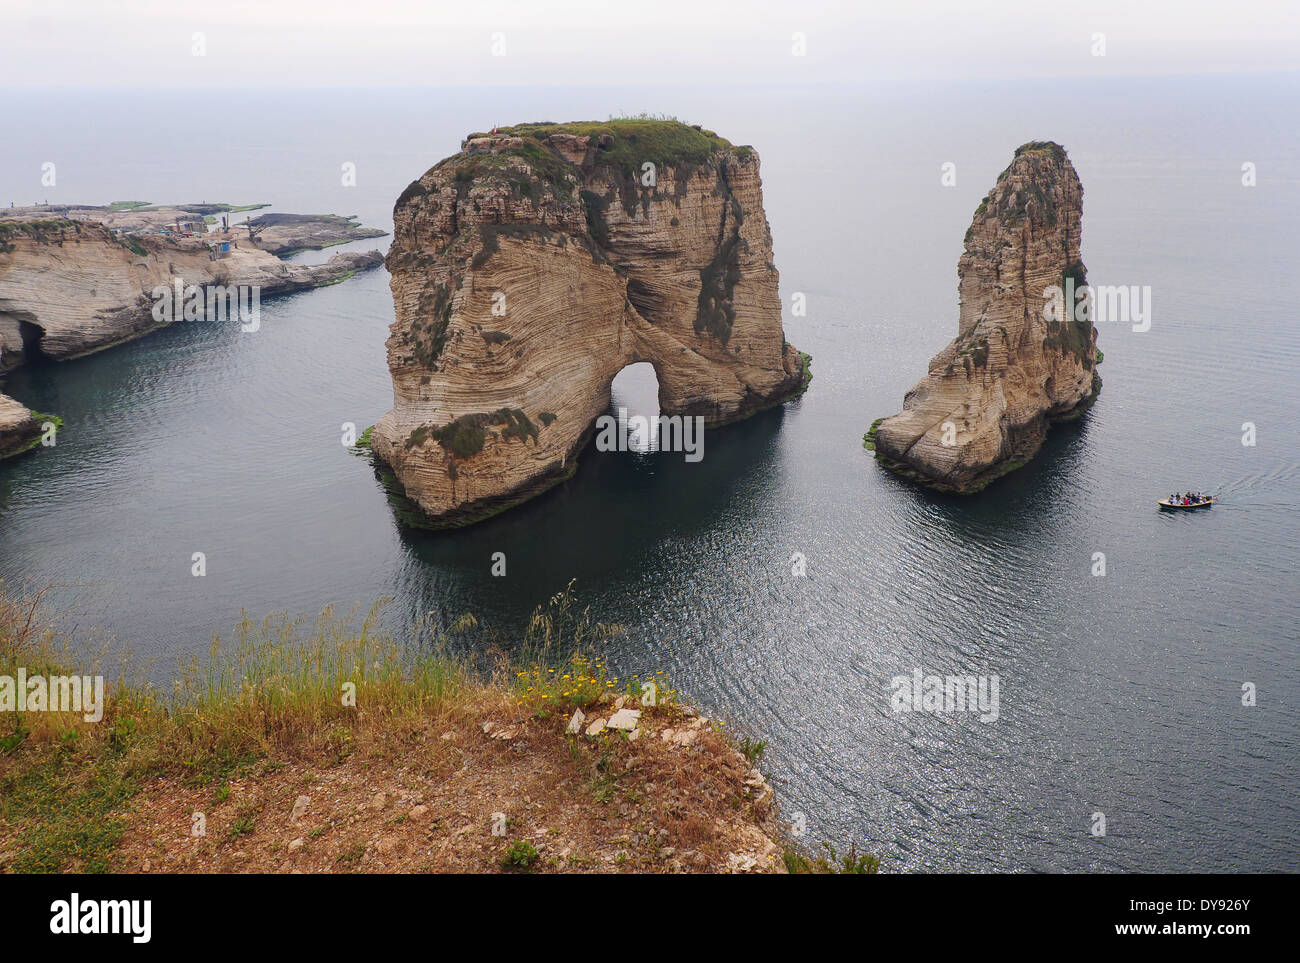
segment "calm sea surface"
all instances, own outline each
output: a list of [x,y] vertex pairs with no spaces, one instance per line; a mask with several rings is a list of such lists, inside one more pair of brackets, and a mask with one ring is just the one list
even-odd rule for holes
[[[56,449],[0,465],[0,578],[53,589],[53,599],[83,635],[126,646],[162,680],[247,611],[307,613],[392,596],[389,621],[398,630],[423,612],[472,613],[507,635],[569,579],[598,618],[628,626],[606,653],[620,673],[664,671],[710,713],[769,743],[765,760],[791,821],[802,812],[811,838],[878,851],[892,870],[1300,870],[1300,643],[1300,377],[1300,132],[1300,87],[1294,78],[1263,77],[854,91],[502,88],[215,93],[11,93],[0,148],[0,202],[272,201],[276,210],[353,214],[388,230],[395,196],[471,131],[516,121],[581,119],[642,111],[671,113],[759,149],[784,303],[803,291],[808,316],[785,318],[787,339],[814,356],[814,383],[802,401],[707,436],[704,461],[687,465],[679,454],[589,452],[571,483],[470,531],[430,536],[400,530],[370,467],[340,444],[341,423],[373,424],[392,404],[383,346],[392,312],[385,271],[263,305],[261,331],[187,323],[86,360],[13,374],[3,390],[67,421]],[[1050,138],[1065,144],[1085,186],[1083,254],[1093,283],[1150,285],[1155,315],[1149,332],[1102,326],[1104,393],[1083,422],[1056,430],[1038,460],[972,499],[928,495],[880,471],[860,445],[870,422],[891,412],[956,330],[956,263],[971,214],[1019,143]],[[891,712],[890,678],[914,671],[999,675],[1000,719]],[[1217,490],[1224,500],[1207,513],[1160,515],[1153,501],[1177,487]],[[631,369],[615,386],[615,402],[654,411],[654,377]],[[58,188],[40,188],[41,163],[57,163]],[[490,577],[491,553],[506,552],[508,577]],[[206,552],[208,576],[190,577],[192,552]],[[1256,164],[1258,187],[1241,186],[1242,163]],[[1258,706],[1241,706],[1242,683],[1257,685]],[[956,164],[957,187],[940,186],[943,163]],[[357,186],[339,185],[344,162],[356,164]],[[1106,836],[1089,833],[1093,812],[1106,814]],[[1257,425],[1257,445],[1241,445],[1243,422]],[[807,577],[791,577],[793,553],[806,557]],[[1105,552],[1107,575],[1092,576],[1093,553]]]

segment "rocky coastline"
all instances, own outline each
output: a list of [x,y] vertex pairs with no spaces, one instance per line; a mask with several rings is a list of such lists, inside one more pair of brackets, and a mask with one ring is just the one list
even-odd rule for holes
[[[384,260],[380,251],[340,253],[321,266],[286,262],[258,241],[257,232],[240,225],[209,230],[207,219],[242,209],[223,204],[149,208],[130,202],[108,207],[75,206],[12,208],[0,212],[0,374],[27,364],[72,360],[142,336],[185,316],[181,310],[158,312],[158,292],[195,289],[255,292],[259,300],[344,281],[356,273],[377,268]],[[341,232],[369,238],[383,233],[355,226],[350,218],[310,217],[294,222],[293,236],[299,246],[342,244]],[[15,401],[0,394],[0,457],[31,448],[31,412]]]

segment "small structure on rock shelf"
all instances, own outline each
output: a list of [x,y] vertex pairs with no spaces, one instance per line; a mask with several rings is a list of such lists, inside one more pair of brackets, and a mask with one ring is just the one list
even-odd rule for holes
[[207,242],[210,260],[217,260],[230,257],[233,251],[238,248],[238,243],[231,232],[216,232],[208,236]]

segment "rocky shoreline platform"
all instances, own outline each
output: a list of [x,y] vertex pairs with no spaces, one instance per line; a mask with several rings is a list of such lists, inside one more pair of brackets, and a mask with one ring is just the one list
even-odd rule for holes
[[353,241],[387,236],[385,231],[359,226],[356,216],[287,214],[283,213],[269,213],[249,219],[247,224],[259,248],[281,257],[308,250],[317,250]]
[[[244,225],[226,226],[229,213],[263,206],[235,207],[221,203],[163,207],[124,201],[104,208],[78,205],[0,209],[0,374],[27,364],[71,360],[140,337],[183,317],[181,310],[158,313],[156,291],[196,288],[256,292],[257,301],[339,282],[384,263],[381,251],[337,253],[322,265],[288,263],[276,254],[292,241],[294,249],[316,248],[384,234],[335,215],[268,215],[264,217],[291,218],[286,228],[269,222],[262,232]],[[30,448],[30,429],[22,406],[0,394],[0,457]]]

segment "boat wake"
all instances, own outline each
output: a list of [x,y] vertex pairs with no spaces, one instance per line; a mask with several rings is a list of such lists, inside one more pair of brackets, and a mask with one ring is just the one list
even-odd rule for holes
[[1230,504],[1235,507],[1264,508],[1271,510],[1300,507],[1294,498],[1286,497],[1283,493],[1294,492],[1300,480],[1300,463],[1293,463],[1274,467],[1221,483],[1208,489],[1216,495],[1216,504],[1221,502]]

